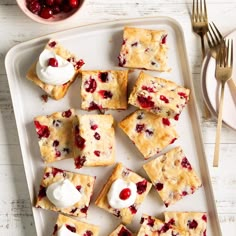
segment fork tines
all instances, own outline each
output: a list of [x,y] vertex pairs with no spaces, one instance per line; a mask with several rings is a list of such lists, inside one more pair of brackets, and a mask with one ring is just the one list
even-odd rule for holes
[[192,19],[193,21],[198,22],[207,21],[207,14],[206,1],[204,0],[193,0],[192,15]]
[[209,23],[209,31],[207,33],[207,38],[208,44],[210,48],[216,47],[216,46],[221,44],[223,40],[223,37],[214,23],[212,22],[213,23]]
[[218,49],[218,55],[216,59],[217,66],[222,67],[232,67],[233,65],[233,40],[231,39],[226,39],[224,40],[223,40]]

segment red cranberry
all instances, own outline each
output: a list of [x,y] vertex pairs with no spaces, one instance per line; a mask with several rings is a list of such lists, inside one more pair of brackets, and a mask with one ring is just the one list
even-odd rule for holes
[[154,91],[154,89],[150,87],[143,85],[142,88],[142,90],[145,90],[151,93],[155,92]]
[[86,214],[88,210],[88,206],[84,206],[84,207],[80,209],[81,212],[85,214]]
[[145,132],[148,136],[152,136],[153,135],[153,131],[152,131],[148,129],[146,129]]
[[160,100],[164,101],[165,103],[169,103],[168,97],[167,99],[164,95],[160,95]]
[[132,43],[131,46],[133,47],[137,47],[138,43],[139,42],[134,42],[136,43]]
[[202,217],[202,221],[203,219],[206,223],[207,221],[207,216],[204,214]]
[[39,0],[32,0],[34,1],[30,1],[28,4],[28,8],[32,13],[37,14],[40,12],[41,8],[41,6],[39,2],[37,1]]
[[162,40],[161,38],[161,43],[164,44],[166,43],[167,35],[163,35]]
[[137,208],[133,205],[132,204],[129,208],[132,214],[136,214],[137,210]]
[[147,224],[148,225],[152,227],[154,226],[155,220],[149,216],[148,215]]
[[171,144],[173,144],[177,139],[178,138],[173,138],[170,143]]
[[188,96],[183,92],[178,92],[178,96],[179,94],[180,98],[183,98],[187,100],[188,98]]
[[76,185],[76,189],[79,191],[80,191],[82,187],[80,186],[82,185],[78,185],[77,187]]
[[42,94],[44,95],[41,95],[42,100],[46,103],[48,100],[48,95],[46,94]]
[[95,149],[94,154],[98,157],[100,157],[100,151],[96,150]]
[[155,188],[159,191],[161,191],[162,190],[164,185],[161,183],[157,183],[155,186]]
[[44,9],[43,7],[40,13],[40,17],[45,18],[43,19],[48,19],[52,17],[53,15],[52,9],[48,7],[44,7]]
[[61,152],[57,150],[55,154],[57,156],[55,157],[60,157],[61,156]]
[[184,157],[181,162],[181,166],[184,168],[187,168],[188,170],[192,170],[191,164],[189,162],[186,157]]
[[85,232],[86,233],[82,235],[84,236],[93,236],[93,232],[92,232],[88,230]]
[[40,185],[40,188],[38,196],[39,200],[43,199],[42,198],[46,196],[46,188],[44,186]]
[[160,230],[157,231],[161,234],[162,233],[163,233],[167,232],[171,227],[168,223],[164,223],[164,224]]
[[188,194],[187,191],[183,191],[182,194],[182,196],[186,196]]
[[66,13],[72,10],[71,6],[67,3],[65,3],[61,5],[61,7],[62,11]]
[[97,86],[97,84],[95,80],[96,79],[94,79],[90,77],[90,79],[86,81],[85,82],[84,84],[86,92],[92,93],[96,90]]
[[73,8],[74,8],[78,7],[79,3],[79,1],[77,0],[69,0],[69,5]]
[[113,94],[109,91],[105,90],[100,90],[99,93],[101,96],[101,97],[105,99],[112,98]]
[[34,121],[35,127],[36,127],[36,131],[38,135],[38,139],[39,137],[40,139],[44,137],[44,138],[48,138],[50,134],[50,132],[48,126],[42,125],[38,122],[40,121]]
[[103,108],[97,104],[96,103],[92,101],[92,103],[91,101],[88,108],[89,112],[91,110],[100,110]]
[[76,62],[75,69],[77,70],[81,68],[85,63],[81,58],[80,60]]
[[66,228],[72,232],[75,233],[76,232],[76,228],[73,226],[66,224]]
[[144,124],[137,124],[136,127],[136,131],[137,133],[141,133],[145,126]]
[[171,124],[168,118],[162,118],[162,123],[167,126],[171,126],[169,125]]
[[54,140],[53,145],[53,147],[57,147],[59,145],[59,141],[58,140]]
[[57,43],[54,41],[53,41],[48,44],[51,48],[54,48],[55,47]]
[[78,156],[77,158],[75,158],[74,162],[75,160],[75,165],[77,169],[79,169],[83,167],[86,160],[86,157],[84,156],[80,157],[82,156]]
[[84,150],[86,140],[78,134],[75,136],[75,143],[78,148],[82,150],[83,148]]
[[179,115],[181,114],[176,114],[174,117],[174,118],[177,122],[179,119]]
[[76,206],[75,208],[70,211],[70,213],[74,214],[78,209]]
[[60,169],[56,168],[52,168],[52,174],[54,178],[57,174],[59,174],[60,173],[64,175],[64,171]]
[[104,82],[108,82],[108,72],[102,72],[100,73],[99,73],[98,77],[100,78],[101,82],[106,83]]
[[171,218],[168,223],[168,224],[173,225],[175,225],[175,220],[172,218]]
[[195,220],[191,220],[193,221],[188,221],[188,223],[187,223],[189,228],[192,229],[196,229],[198,225],[197,221]]
[[51,6],[54,4],[54,0],[45,0],[46,5]]
[[90,128],[93,130],[95,130],[99,127],[98,126],[97,124],[93,124],[93,126],[92,124]]
[[50,58],[48,62],[48,65],[54,67],[58,67],[58,62],[56,58]]
[[99,133],[95,132],[94,137],[96,140],[100,140],[100,138],[101,138]]
[[58,230],[58,225],[56,223],[54,227],[53,235],[55,235]]
[[140,96],[137,97],[137,99],[139,103],[142,108],[150,108],[154,107],[154,102],[152,101],[152,97],[148,96],[149,97],[145,97],[140,95]]
[[70,109],[68,110],[63,112],[62,115],[64,117],[69,118],[72,114],[71,110]]
[[147,182],[144,178],[144,180],[137,183],[136,182],[137,189],[137,193],[140,194],[144,193],[146,190],[147,186]]
[[128,188],[126,188],[122,190],[119,195],[120,199],[124,200],[128,199],[131,195],[131,190]]
[[122,227],[118,234],[118,236],[132,236],[132,235],[126,228]]
[[54,0],[54,4],[57,5],[61,5],[63,2],[63,0]]

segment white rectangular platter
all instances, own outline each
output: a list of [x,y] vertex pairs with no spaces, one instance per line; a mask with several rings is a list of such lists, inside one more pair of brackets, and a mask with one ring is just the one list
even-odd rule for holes
[[[80,113],[86,113],[80,110],[80,82],[79,78],[73,85],[63,100],[55,101],[50,98],[46,104],[40,97],[43,93],[38,87],[25,78],[26,72],[30,66],[38,57],[48,40],[52,38],[56,39],[64,46],[84,60],[86,64],[82,69],[119,69],[117,58],[122,42],[123,29],[126,25],[150,29],[164,29],[168,31],[169,61],[171,72],[163,73],[145,71],[146,73],[172,80],[179,84],[191,89],[191,95],[189,103],[182,113],[177,124],[177,130],[180,136],[178,140],[164,151],[178,145],[182,146],[190,162],[201,178],[204,186],[191,195],[187,196],[177,203],[166,208],[153,188],[142,205],[129,228],[135,233],[140,227],[140,218],[143,212],[163,219],[163,211],[205,211],[208,215],[207,236],[217,236],[221,235],[210,178],[204,151],[193,86],[189,69],[183,33],[181,27],[175,20],[165,17],[134,19],[95,24],[79,27],[34,39],[20,44],[11,49],[6,56],[6,67],[14,109],[25,170],[28,187],[38,236],[51,235],[57,217],[57,213],[35,208],[34,205],[45,165],[41,159],[39,150],[37,137],[33,123],[33,118],[38,115],[46,115],[58,111],[63,111],[73,107]],[[51,164],[53,166],[68,170],[97,176],[94,192],[86,221],[100,226],[100,235],[106,236],[120,223],[119,219],[96,207],[94,202],[104,183],[111,173],[114,166],[102,167],[85,167],[79,170],[75,169],[73,160],[68,159]],[[116,124],[116,161],[121,163],[143,176],[147,177],[142,168],[145,161],[137,149]],[[133,111],[134,107],[130,106],[126,111],[109,111],[105,113],[112,113],[117,123]],[[134,70],[129,76],[128,92],[130,92],[140,70]]]

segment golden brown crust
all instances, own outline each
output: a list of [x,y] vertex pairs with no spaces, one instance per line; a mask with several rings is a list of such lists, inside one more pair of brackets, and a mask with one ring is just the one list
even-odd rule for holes
[[[75,117],[74,124],[74,136],[75,140],[74,151],[74,155],[76,168],[80,168],[83,166],[105,166],[113,164],[115,160],[115,133],[113,125],[114,125],[114,118],[110,115],[86,114],[88,115],[80,115]],[[81,140],[84,140],[82,145]]]
[[124,67],[135,68],[144,68],[149,70],[164,71],[169,71],[170,69],[167,64],[167,58],[168,48],[166,44],[165,39],[168,33],[164,30],[155,30],[136,28],[129,27],[125,27],[123,34],[123,43],[121,49],[119,58],[120,62],[119,65]]
[[131,93],[128,102],[133,105],[137,107],[151,112],[160,116],[170,118],[175,118],[177,121],[179,116],[189,99],[190,90],[179,85],[172,81],[168,80],[162,78],[154,77],[141,71]]
[[61,214],[59,214],[57,219],[56,226],[55,224],[53,235],[57,235],[57,231],[64,225],[68,225],[73,227],[74,229],[75,227],[75,232],[73,233],[77,233],[79,235],[88,235],[85,233],[90,232],[91,232],[93,236],[98,236],[99,234],[99,228],[98,226],[83,222],[73,219],[70,217],[65,216]]
[[193,194],[198,188],[202,186],[201,180],[199,178],[186,157],[181,147],[176,147],[164,154],[164,155],[160,156],[145,164],[143,167],[156,189],[161,198],[166,206],[173,204],[185,196],[189,194]]
[[207,216],[206,212],[164,212],[165,218],[165,222],[167,223],[169,222],[177,227],[189,232],[189,235],[192,236],[204,236],[208,234],[206,233],[207,227]]
[[[142,177],[133,172],[125,167],[120,163],[117,163],[117,164],[114,169],[112,174],[104,186],[98,197],[95,202],[95,203],[98,207],[102,208],[107,211],[118,217],[120,217],[122,222],[125,224],[129,224],[132,220],[139,207],[144,200],[151,188],[151,184]],[[110,188],[113,182],[119,178],[120,178],[128,182],[134,182],[137,186],[137,192],[138,190],[137,196],[135,202],[132,206],[126,208],[120,209],[115,209],[110,206],[107,199],[107,195]]]
[[[44,116],[38,116],[34,118],[34,122],[37,134],[38,132],[39,141],[38,141],[42,158],[46,164],[47,163],[69,158],[73,158],[73,143],[74,145],[72,134],[73,121],[75,114],[74,108],[63,112],[56,112],[50,115]],[[48,129],[48,134],[43,135],[43,129]]]
[[[39,193],[37,198],[36,207],[63,213],[69,215],[80,217],[86,217],[88,208],[90,203],[90,199],[92,195],[94,186],[95,178],[94,176],[90,176],[71,172],[52,167],[45,167],[43,178],[40,185]],[[46,190],[49,185],[55,182],[66,179],[71,181],[77,189],[81,192],[82,196],[79,202],[75,203],[73,206],[66,208],[57,208],[54,204],[50,202],[46,195]]]
[[[82,71],[82,76],[81,93],[82,101],[81,108],[85,110],[92,110],[91,104],[95,104],[101,109],[127,109],[127,92],[128,74],[128,70],[94,70],[92,71]],[[91,85],[91,89],[87,88]]]
[[147,159],[153,156],[161,151],[170,144],[174,142],[178,137],[178,135],[173,125],[172,126],[173,120],[171,119],[163,118],[150,113],[143,110],[138,110],[128,116],[123,120],[119,123],[119,127],[125,132],[138,149],[143,155],[145,159]]

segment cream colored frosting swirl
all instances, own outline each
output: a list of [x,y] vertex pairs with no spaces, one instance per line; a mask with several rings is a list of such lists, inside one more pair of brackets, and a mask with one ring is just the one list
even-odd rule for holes
[[[39,59],[36,65],[36,73],[39,79],[43,82],[47,84],[56,85],[61,85],[69,81],[73,76],[75,72],[74,66],[69,62],[63,58],[55,54],[54,52],[47,49],[44,49],[42,53],[40,54]],[[48,64],[50,58],[54,58],[58,61],[58,66],[54,67]]]

